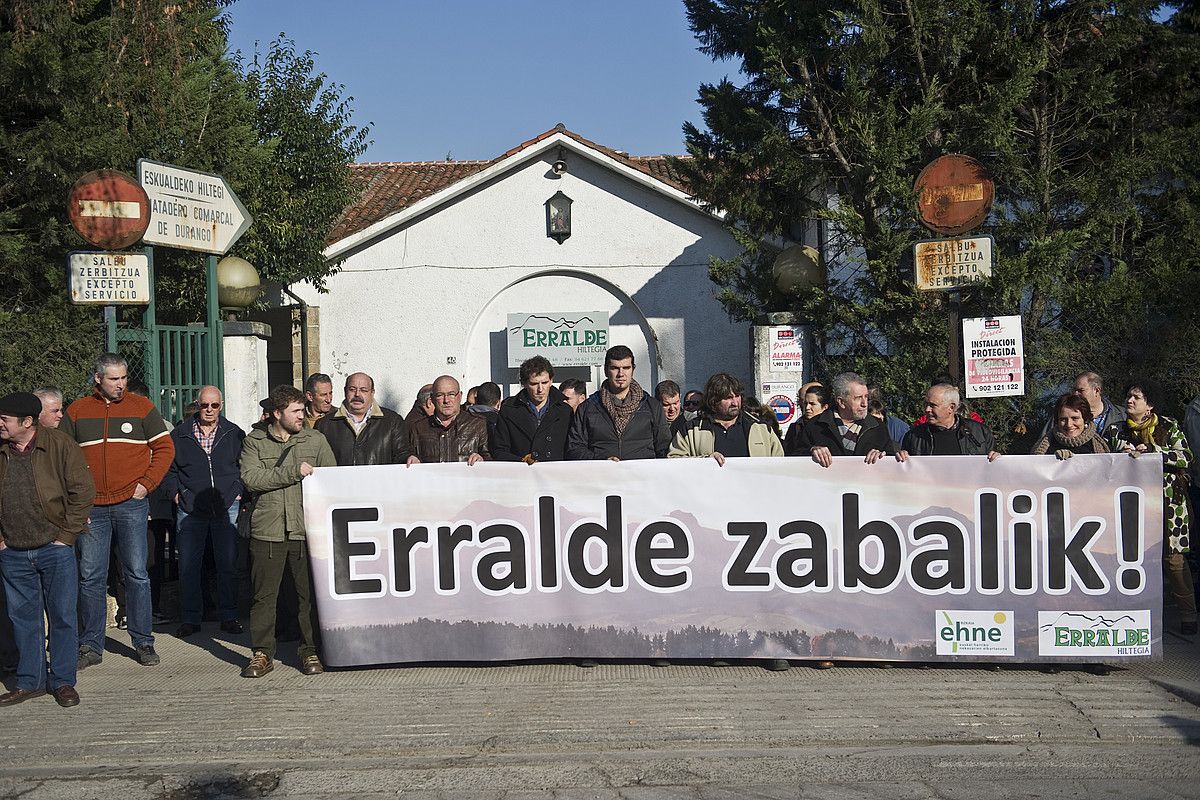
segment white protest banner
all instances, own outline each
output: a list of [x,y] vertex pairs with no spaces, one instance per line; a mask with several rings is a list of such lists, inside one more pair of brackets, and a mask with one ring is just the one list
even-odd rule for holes
[[678,658],[818,658],[941,661],[1057,662],[1161,659],[1162,465],[1157,456],[1087,455],[1060,462],[1051,456],[918,457],[869,465],[856,458],[839,458],[828,470],[800,458],[687,459],[624,462],[500,463],[321,468],[303,482],[305,517],[326,662],[335,666],[412,661],[475,661],[555,657]]
[[968,398],[1024,395],[1025,389],[1023,354],[1023,339],[1020,315],[962,319],[963,346],[967,377],[966,386]]

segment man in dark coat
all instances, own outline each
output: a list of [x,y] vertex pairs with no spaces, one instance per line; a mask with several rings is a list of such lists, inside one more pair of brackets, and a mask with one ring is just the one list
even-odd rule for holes
[[163,482],[163,492],[176,505],[176,537],[179,553],[179,578],[181,622],[175,636],[185,638],[199,631],[203,618],[203,564],[207,541],[211,539],[217,575],[217,602],[221,631],[238,635],[244,630],[238,618],[237,588],[237,521],[243,489],[240,476],[239,463],[245,433],[221,414],[224,399],[216,386],[203,386],[199,392],[196,413],[180,422],[171,433],[175,448],[174,460]]
[[833,404],[824,412],[806,423],[797,443],[795,455],[808,456],[823,467],[830,467],[834,456],[864,456],[865,463],[874,464],[885,454],[895,455],[899,448],[890,437],[884,423],[869,415],[868,386],[858,374],[847,372],[836,376],[832,383]]
[[567,440],[573,412],[562,392],[552,386],[554,371],[550,362],[542,356],[534,356],[521,364],[520,373],[521,391],[501,404],[490,448],[494,459],[500,461],[523,461],[530,464],[542,461],[560,461],[565,459]]
[[632,351],[623,344],[607,350],[604,365],[606,379],[598,391],[576,410],[568,440],[567,458],[573,460],[619,460],[665,458],[670,444],[670,431],[663,414],[661,404],[647,394],[633,378],[634,358]]
[[927,390],[925,411],[928,422],[913,426],[904,437],[899,459],[903,460],[909,455],[986,455],[989,461],[994,461],[1000,454],[996,451],[993,434],[985,425],[972,419],[960,417],[958,413],[960,406],[960,393],[955,386],[947,384],[936,384]]
[[325,436],[335,456],[338,466],[404,464],[410,454],[407,432],[403,418],[391,409],[382,407],[376,402],[373,378],[365,373],[358,372],[346,377],[344,403],[316,423],[315,428]]

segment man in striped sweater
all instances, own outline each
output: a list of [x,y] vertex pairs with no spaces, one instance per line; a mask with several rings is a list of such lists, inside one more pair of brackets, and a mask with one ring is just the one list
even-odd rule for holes
[[169,428],[150,399],[127,393],[128,363],[118,354],[106,353],[96,361],[93,394],[71,403],[59,427],[81,445],[97,490],[89,525],[89,534],[78,539],[80,578],[79,606],[81,626],[78,670],[101,662],[103,656],[107,610],[106,593],[111,542],[114,535],[126,587],[128,630],[140,664],[156,666],[160,659],[154,648],[150,583],[147,570],[148,550],[147,529],[149,505],[147,497],[163,479],[175,456]]

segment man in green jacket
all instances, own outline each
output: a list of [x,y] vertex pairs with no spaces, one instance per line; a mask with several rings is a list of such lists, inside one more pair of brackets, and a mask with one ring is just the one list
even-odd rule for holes
[[256,679],[274,668],[276,606],[284,570],[290,568],[297,596],[297,617],[301,638],[298,650],[303,674],[314,675],[324,671],[316,647],[317,623],[311,596],[311,581],[303,511],[302,480],[313,473],[315,467],[336,467],[336,460],[325,436],[305,426],[304,394],[292,386],[282,385],[272,391],[268,402],[269,422],[264,428],[255,428],[244,440],[240,464],[241,479],[246,489],[257,495],[252,507],[250,543],[252,594],[250,617],[252,657],[241,676]]

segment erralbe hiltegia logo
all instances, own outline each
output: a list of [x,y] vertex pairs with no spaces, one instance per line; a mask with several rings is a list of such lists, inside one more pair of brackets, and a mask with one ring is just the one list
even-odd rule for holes
[[1048,656],[1105,657],[1141,656],[1151,655],[1151,612],[1147,610],[1124,611],[1039,611],[1039,655]]
[[1014,656],[1015,641],[1012,611],[938,610],[934,615],[936,654],[941,655],[1004,656]]

